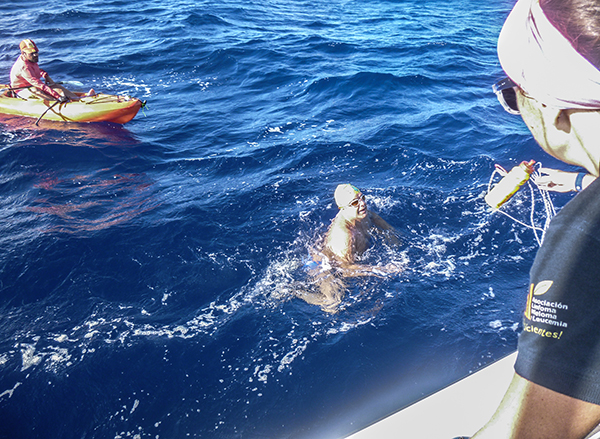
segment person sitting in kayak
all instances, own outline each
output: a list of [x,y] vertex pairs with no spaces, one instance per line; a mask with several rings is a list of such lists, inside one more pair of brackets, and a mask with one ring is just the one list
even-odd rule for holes
[[[35,43],[30,39],[25,39],[20,42],[20,46],[21,54],[14,64],[10,73],[11,87],[16,93],[18,97],[25,99],[37,98],[64,102],[80,99],[77,95],[59,84],[56,84],[50,77],[47,72],[40,68],[38,64],[39,55],[39,51]],[[42,82],[40,78],[44,78],[45,82]]]

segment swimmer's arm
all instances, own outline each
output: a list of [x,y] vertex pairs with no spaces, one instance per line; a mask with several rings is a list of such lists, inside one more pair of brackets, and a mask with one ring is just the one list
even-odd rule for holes
[[328,253],[336,259],[338,268],[341,275],[345,277],[371,276],[384,277],[390,274],[396,274],[402,272],[402,267],[394,264],[389,264],[385,266],[374,266],[355,263],[350,247],[350,235],[340,230],[332,229],[327,235],[325,245],[326,253]]
[[371,213],[371,220],[374,225],[381,230],[387,232],[385,235],[385,239],[389,245],[400,245],[401,241],[397,234],[396,230],[393,227],[377,214],[373,212],[369,212]]
[[376,213],[374,212],[370,212],[371,216],[371,220],[375,226],[383,230],[394,230],[394,228],[390,225],[382,218]]
[[356,264],[342,264],[340,267],[341,274],[345,277],[373,276],[382,278],[390,275],[402,273],[403,267],[399,265],[391,263],[384,266],[377,266]]

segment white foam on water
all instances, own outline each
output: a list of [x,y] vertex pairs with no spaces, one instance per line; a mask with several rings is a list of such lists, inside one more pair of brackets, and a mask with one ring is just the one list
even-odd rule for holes
[[11,389],[5,390],[4,392],[0,393],[0,400],[7,396],[10,398],[12,397],[15,390],[22,384],[21,382],[17,382],[13,388]]

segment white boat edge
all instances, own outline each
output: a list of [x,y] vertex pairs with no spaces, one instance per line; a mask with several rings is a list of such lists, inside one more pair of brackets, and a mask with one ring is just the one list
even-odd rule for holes
[[516,351],[421,400],[347,437],[347,439],[395,439],[403,437],[414,439],[451,439],[461,436],[469,437],[475,434],[492,416],[503,397],[513,377]]
[[[407,437],[411,439],[453,439],[460,436],[471,437],[491,418],[502,399],[513,377],[517,353],[516,351],[421,400],[347,437],[346,439],[394,439]],[[600,439],[600,425],[599,425],[583,439]]]

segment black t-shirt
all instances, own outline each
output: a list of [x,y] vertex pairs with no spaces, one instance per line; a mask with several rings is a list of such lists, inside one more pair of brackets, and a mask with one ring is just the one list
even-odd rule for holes
[[524,317],[524,328],[519,337],[518,354],[515,371],[525,379],[565,395],[596,404],[600,404],[600,177],[570,201],[552,220],[530,272],[530,285]]

